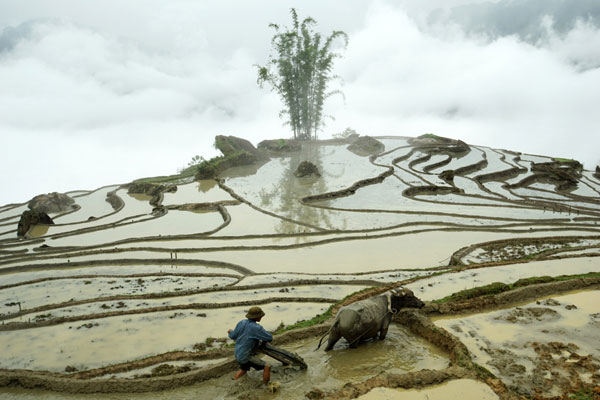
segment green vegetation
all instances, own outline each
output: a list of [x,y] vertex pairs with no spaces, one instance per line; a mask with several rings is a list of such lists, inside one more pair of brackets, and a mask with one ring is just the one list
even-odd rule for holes
[[322,126],[323,108],[324,100],[332,94],[341,94],[340,90],[327,92],[329,82],[336,77],[332,74],[333,60],[341,55],[331,50],[335,38],[342,38],[346,47],[348,40],[347,34],[341,31],[334,31],[326,38],[313,31],[312,27],[317,22],[309,16],[300,23],[296,10],[292,8],[291,12],[293,27],[284,31],[280,30],[280,26],[275,24],[268,25],[277,31],[272,39],[272,48],[277,53],[276,57],[271,55],[266,66],[257,65],[258,69],[258,82],[261,88],[266,81],[272,86],[273,90],[279,94],[285,104],[285,109],[281,111],[280,116],[288,115],[286,123],[290,125],[293,131],[294,139],[308,140],[317,138],[317,132]]
[[432,133],[427,133],[419,136],[417,137],[419,138],[426,138],[439,140],[437,139],[442,139],[443,138]]
[[504,292],[510,290],[510,285],[505,284],[500,282],[494,282],[494,283],[476,288],[468,289],[455,293],[442,299],[434,300],[434,302],[439,303],[444,303],[450,301],[462,301],[486,295],[492,295]]
[[324,322],[331,317],[331,311],[335,305],[334,303],[328,310],[321,314],[316,316],[309,320],[302,320],[290,325],[283,327],[279,327],[273,334],[280,334],[294,329],[305,328],[320,324]]
[[462,301],[483,296],[493,295],[522,287],[543,283],[564,281],[573,279],[594,278],[600,278],[600,273],[596,272],[577,275],[563,275],[555,277],[546,276],[521,279],[511,284],[505,284],[500,282],[496,282],[491,284],[458,292],[446,297],[432,301],[435,303],[443,303],[457,301]]
[[583,389],[573,394],[569,395],[568,399],[579,400],[597,400],[599,395],[592,390],[588,389]]
[[552,159],[555,161],[558,162],[573,162],[577,161],[573,159],[561,158],[556,157]]
[[177,184],[186,180],[186,179],[193,178],[197,171],[197,165],[193,165],[183,169],[177,174],[165,176],[160,176],[143,178],[139,179],[133,181],[133,183],[152,183],[159,184],[166,183]]
[[228,168],[240,165],[246,165],[251,164],[256,161],[256,157],[242,150],[225,156],[218,156],[209,160],[205,160],[196,166],[196,170],[195,179],[212,179],[216,178],[218,174]]

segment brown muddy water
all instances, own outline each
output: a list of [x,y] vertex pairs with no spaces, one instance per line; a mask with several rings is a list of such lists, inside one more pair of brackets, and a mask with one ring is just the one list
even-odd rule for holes
[[[138,314],[92,319],[39,328],[0,332],[0,343],[3,343],[3,350],[0,354],[0,365],[4,368],[43,370],[61,372],[69,365],[82,369],[96,368],[175,350],[192,350],[194,344],[203,342],[209,337],[218,338],[227,336],[227,330],[234,327],[239,320],[243,319],[248,307],[231,307],[221,309],[183,310],[164,311],[147,314]],[[309,319],[326,311],[330,304],[326,303],[290,303],[282,302],[277,304],[265,304],[261,306],[268,316],[261,323],[267,330],[274,331],[281,324],[288,325],[303,319]]]
[[412,389],[408,390],[404,389],[375,388],[366,394],[357,398],[361,400],[495,400],[499,397],[485,384],[477,381],[466,379],[458,379],[441,384],[421,389]]
[[245,398],[256,399],[305,399],[305,393],[315,386],[324,391],[337,389],[347,382],[360,382],[382,372],[402,373],[424,369],[442,369],[448,365],[447,356],[440,350],[422,339],[411,334],[404,328],[392,324],[385,340],[365,343],[356,349],[349,349],[345,341],[339,341],[333,351],[325,353],[322,348],[317,351],[318,338],[305,339],[294,344],[283,347],[302,356],[310,367],[305,371],[299,371],[291,367],[284,367],[278,362],[265,357],[265,361],[273,366],[271,380],[280,383],[280,389],[274,394],[269,394],[261,381],[261,373],[252,370],[244,377],[237,381],[232,380],[233,371],[225,376],[174,390],[155,393],[143,393],[79,395],[63,394],[41,391],[27,391],[3,388],[0,392],[0,399],[28,399],[33,398],[45,400],[66,399],[70,400],[97,399],[220,399],[234,399],[241,395]]

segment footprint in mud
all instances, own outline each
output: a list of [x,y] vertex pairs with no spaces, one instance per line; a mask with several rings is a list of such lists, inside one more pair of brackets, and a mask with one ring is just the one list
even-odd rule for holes
[[556,311],[552,309],[540,307],[533,307],[523,308],[518,307],[493,319],[502,320],[513,323],[526,324],[543,321],[545,322],[560,319],[560,314]]

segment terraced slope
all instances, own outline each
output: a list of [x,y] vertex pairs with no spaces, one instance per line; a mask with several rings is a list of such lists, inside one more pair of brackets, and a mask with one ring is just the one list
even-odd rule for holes
[[[440,299],[458,291],[495,282],[510,283],[523,278],[600,272],[600,179],[576,162],[470,145],[454,140],[428,135],[419,138],[379,137],[386,151],[373,156],[359,156],[340,142],[305,143],[302,150],[275,157],[260,167],[227,169],[218,180],[184,180],[141,187],[137,184],[104,187],[92,192],[70,192],[77,206],[63,214],[50,214],[56,225],[37,225],[23,238],[17,238],[16,225],[27,204],[0,207],[0,339],[5,345],[0,355],[0,373],[22,375],[21,370],[48,371],[57,376],[68,375],[91,385],[89,391],[130,391],[164,389],[189,382],[175,379],[162,386],[130,377],[149,375],[149,369],[169,361],[185,362],[186,368],[169,370],[173,376],[196,371],[195,380],[206,379],[233,368],[226,333],[252,304],[260,304],[268,314],[263,325],[272,330],[316,317],[356,291],[405,284],[424,300]],[[316,164],[322,175],[296,179],[293,172],[304,159]],[[106,377],[130,371],[113,385],[92,378]],[[54,390],[87,391],[78,386],[46,386]]]

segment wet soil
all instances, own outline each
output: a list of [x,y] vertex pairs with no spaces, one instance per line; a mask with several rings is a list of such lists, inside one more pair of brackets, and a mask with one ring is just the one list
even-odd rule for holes
[[463,341],[474,355],[476,360],[488,368],[508,385],[509,389],[523,396],[538,398],[561,398],[580,391],[591,391],[600,385],[600,358],[597,352],[597,310],[596,305],[600,299],[600,290],[593,290],[542,299],[513,308],[449,320],[438,320],[435,324],[448,328]]

